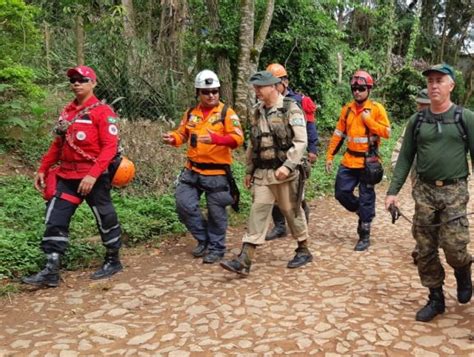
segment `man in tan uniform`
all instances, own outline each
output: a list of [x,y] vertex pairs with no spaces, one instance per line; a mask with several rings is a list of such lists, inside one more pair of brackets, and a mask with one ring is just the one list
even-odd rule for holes
[[282,97],[275,85],[282,80],[267,71],[262,71],[254,74],[250,79],[259,102],[250,123],[250,142],[247,152],[247,166],[245,180],[245,187],[251,188],[253,201],[248,222],[248,232],[244,235],[241,253],[236,259],[221,262],[220,265],[225,269],[245,276],[249,274],[251,262],[256,247],[264,243],[266,234],[272,217],[273,204],[277,204],[287,220],[292,235],[298,242],[295,256],[288,264],[288,268],[297,268],[310,262],[313,258],[307,247],[307,240],[308,236],[307,225],[301,203],[302,185],[300,165],[307,146],[306,122],[302,111],[294,100]]

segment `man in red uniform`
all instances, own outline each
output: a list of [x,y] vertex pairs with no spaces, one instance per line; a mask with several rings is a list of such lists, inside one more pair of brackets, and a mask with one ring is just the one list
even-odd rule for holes
[[76,98],[64,108],[55,127],[55,137],[48,151],[43,157],[34,182],[35,187],[48,200],[45,221],[46,227],[41,246],[47,258],[46,267],[38,273],[22,280],[26,284],[55,287],[59,285],[60,257],[65,253],[68,244],[70,220],[78,206],[85,200],[92,210],[106,251],[105,261],[100,270],[91,275],[91,279],[99,279],[108,277],[123,269],[118,256],[121,245],[121,228],[110,196],[111,182],[108,167],[118,150],[118,136],[117,117],[111,108],[98,100],[93,93],[97,79],[94,70],[86,66],[78,66],[67,71],[72,91]]

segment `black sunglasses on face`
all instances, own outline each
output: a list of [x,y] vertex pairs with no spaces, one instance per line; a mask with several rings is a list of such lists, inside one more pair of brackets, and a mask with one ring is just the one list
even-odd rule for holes
[[72,77],[68,79],[71,84],[78,82],[81,84],[87,83],[91,81],[91,79],[87,77]]
[[358,91],[359,92],[364,92],[368,89],[367,88],[366,86],[352,86],[351,89],[352,92]]
[[215,95],[219,93],[219,90],[217,89],[208,90],[204,89],[202,89],[201,88],[200,93],[207,96],[211,94]]

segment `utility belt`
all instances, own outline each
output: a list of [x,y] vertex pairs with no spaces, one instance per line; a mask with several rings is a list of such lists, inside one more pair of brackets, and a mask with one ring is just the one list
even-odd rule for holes
[[[189,164],[193,167],[195,167],[201,170],[224,170],[227,179],[229,184],[230,193],[234,200],[231,206],[234,210],[234,211],[239,212],[240,192],[233,176],[233,174],[229,164],[205,163],[199,163],[192,161],[188,159]],[[220,191],[216,190],[215,193]]]
[[417,179],[424,183],[438,187],[441,187],[456,184],[462,182],[466,182],[467,178],[466,177],[462,178],[449,179],[443,180],[432,180],[426,179],[418,175]]
[[348,153],[352,155],[352,156],[359,157],[364,157],[366,156],[366,152],[360,152],[352,150],[347,148],[346,151]]
[[222,170],[226,171],[230,166],[229,164],[206,163],[199,163],[192,161],[188,159],[188,161],[191,167],[195,167],[201,170]]
[[275,159],[264,160],[258,159],[254,159],[253,162],[254,167],[260,169],[276,169],[282,166],[283,162],[280,160],[275,158]]

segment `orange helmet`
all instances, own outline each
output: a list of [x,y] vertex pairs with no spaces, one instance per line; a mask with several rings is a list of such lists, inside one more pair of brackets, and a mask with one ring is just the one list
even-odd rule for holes
[[124,187],[130,183],[133,179],[135,175],[135,166],[133,162],[123,155],[118,167],[112,180],[112,186],[117,187]]
[[286,70],[285,67],[280,64],[276,63],[273,63],[267,66],[266,71],[270,72],[274,76],[278,78],[285,77],[289,76],[288,75]]
[[364,85],[370,88],[374,86],[374,82],[370,74],[365,71],[361,70],[357,70],[352,77],[350,82],[351,86],[354,85]]

